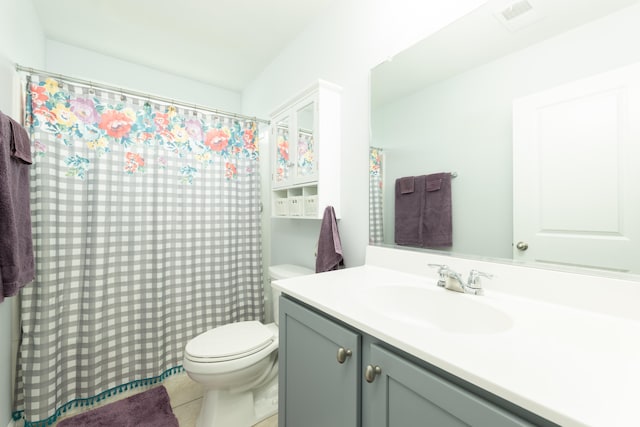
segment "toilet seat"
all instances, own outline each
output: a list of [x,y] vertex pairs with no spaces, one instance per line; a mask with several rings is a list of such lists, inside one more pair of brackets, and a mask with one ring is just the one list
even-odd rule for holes
[[257,321],[244,321],[228,324],[212,329],[197,336],[187,343],[185,350],[185,358],[197,363],[218,363],[245,358],[270,346],[276,339],[272,329]]

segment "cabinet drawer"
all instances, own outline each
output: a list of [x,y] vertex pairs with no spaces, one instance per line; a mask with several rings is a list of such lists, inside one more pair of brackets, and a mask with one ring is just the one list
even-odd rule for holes
[[300,196],[294,196],[288,198],[289,204],[288,212],[290,216],[302,216],[303,212],[303,198]]
[[287,216],[289,213],[289,206],[288,199],[285,198],[275,199],[275,215],[280,216]]
[[318,197],[314,195],[315,196],[306,196],[304,199],[304,216],[312,217],[316,217],[318,214]]

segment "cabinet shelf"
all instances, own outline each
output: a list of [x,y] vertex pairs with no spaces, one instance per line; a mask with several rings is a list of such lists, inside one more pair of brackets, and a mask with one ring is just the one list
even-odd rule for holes
[[272,195],[274,203],[274,217],[297,218],[319,218],[318,209],[318,187],[316,183],[311,185],[297,186],[284,189],[274,190]]

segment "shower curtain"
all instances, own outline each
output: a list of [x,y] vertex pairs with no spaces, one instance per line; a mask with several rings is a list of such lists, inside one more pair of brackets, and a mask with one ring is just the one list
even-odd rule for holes
[[32,212],[37,278],[21,295],[21,339],[16,386],[16,415],[25,419],[27,425],[45,425],[73,406],[86,405],[125,389],[155,382],[180,369],[185,342],[203,331],[230,322],[263,319],[263,305],[260,212],[260,186],[256,122],[185,109],[33,74],[26,85],[26,128],[30,131],[34,161],[31,178]]
[[383,155],[383,150],[379,148],[370,147],[369,152],[369,205],[369,244],[379,244],[383,243],[383,188],[383,171],[382,167]]

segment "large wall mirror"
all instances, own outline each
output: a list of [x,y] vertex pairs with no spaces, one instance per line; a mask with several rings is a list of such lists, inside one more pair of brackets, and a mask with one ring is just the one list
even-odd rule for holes
[[[628,238],[627,233],[640,233],[640,176],[633,170],[640,169],[640,119],[640,89],[640,69],[633,69],[640,61],[640,1],[634,0],[518,0],[510,2],[491,0],[471,13],[374,68],[371,74],[371,139],[370,242],[394,245],[394,183],[397,178],[452,171],[458,175],[452,182],[453,245],[445,250],[459,255],[528,262],[640,274],[640,239]],[[574,245],[565,247],[555,241],[529,240],[513,230],[522,222],[522,202],[541,202],[545,209],[527,206],[525,211],[545,226],[541,233],[556,238],[571,232]],[[581,241],[588,238],[612,258],[626,260],[624,265],[600,263],[601,256]],[[554,255],[536,255],[536,250],[545,245]],[[571,94],[586,84],[591,92]],[[518,148],[524,139],[529,151],[524,153]],[[602,79],[615,79],[607,86],[600,86]],[[619,83],[621,69],[628,80]],[[554,172],[541,177],[538,173]],[[581,187],[574,191],[570,184]],[[555,98],[561,92],[565,98]]]

